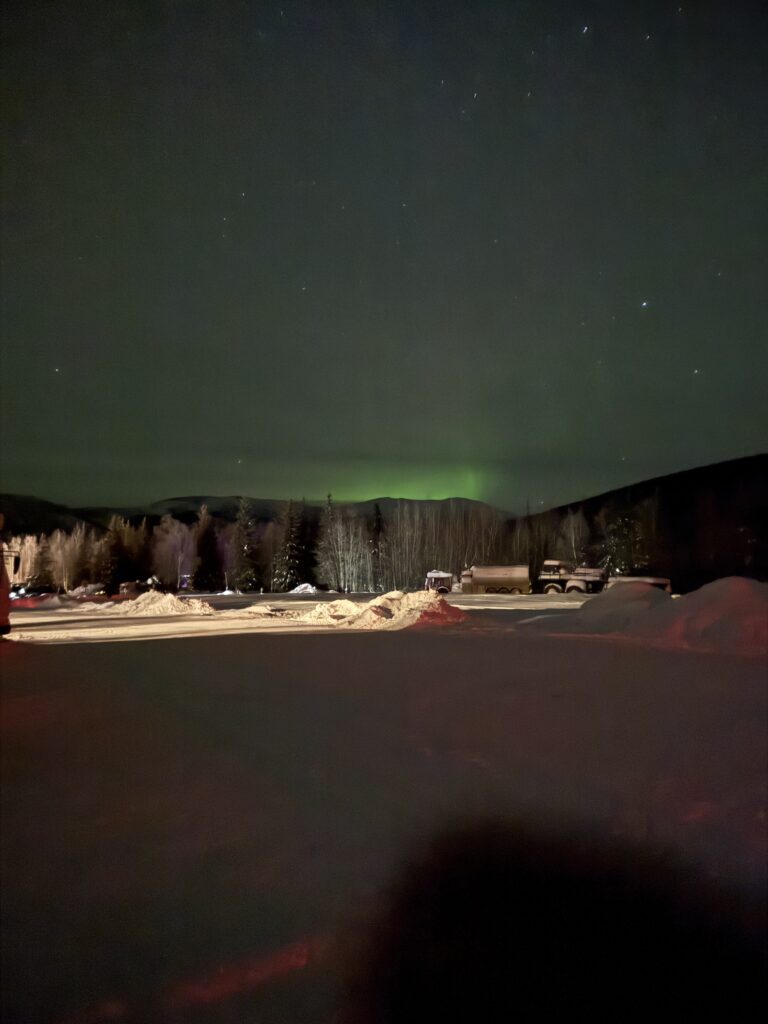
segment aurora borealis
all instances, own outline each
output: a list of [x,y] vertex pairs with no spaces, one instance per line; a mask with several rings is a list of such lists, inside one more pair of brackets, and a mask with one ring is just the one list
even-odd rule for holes
[[332,3],[175,0],[54,3],[9,1],[2,14],[4,41],[2,316],[2,489],[77,504],[142,502],[176,494],[239,494],[277,498],[474,497],[514,510],[572,500],[640,479],[765,450],[764,406],[767,251],[766,8],[759,3],[564,2]]

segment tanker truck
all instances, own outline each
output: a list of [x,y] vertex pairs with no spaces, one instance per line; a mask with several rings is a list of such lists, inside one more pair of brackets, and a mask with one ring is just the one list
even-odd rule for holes
[[461,575],[461,592],[467,594],[526,594],[531,592],[531,584],[528,564],[515,564],[499,566],[473,566],[463,571]]

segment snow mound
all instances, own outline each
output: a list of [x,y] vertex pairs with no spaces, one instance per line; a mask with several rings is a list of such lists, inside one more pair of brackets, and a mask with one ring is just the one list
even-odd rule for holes
[[317,604],[311,609],[299,616],[299,621],[332,625],[340,623],[344,623],[360,613],[360,606],[351,601],[344,599],[334,601]]
[[578,617],[579,626],[589,632],[603,633],[620,631],[628,627],[646,612],[661,606],[667,607],[673,603],[671,596],[664,591],[647,583],[637,582],[617,585],[597,595],[572,614]]
[[668,604],[655,607],[646,615],[632,622],[627,631],[632,636],[655,638],[666,646],[716,652],[758,655],[768,654],[768,584],[741,577],[727,577],[715,581]]
[[148,591],[131,600],[109,606],[102,605],[98,606],[100,612],[106,615],[133,616],[154,616],[191,614],[202,615],[212,615],[215,611],[208,603],[196,598],[181,599],[171,593],[162,593],[155,591]]
[[299,617],[299,621],[316,624],[334,625],[361,630],[394,630],[408,628],[446,625],[464,621],[467,617],[464,612],[452,606],[440,595],[432,591],[423,591],[406,594],[397,590],[375,598],[363,605],[356,604],[346,599],[318,605]]
[[221,617],[239,618],[244,616],[253,617],[272,617],[283,614],[272,605],[267,603],[254,603],[241,608],[229,609],[217,613]]
[[311,584],[307,583],[302,583],[293,588],[289,593],[296,594],[313,594],[317,593],[317,588]]
[[698,590],[675,599],[659,589],[643,583],[622,584],[592,598],[577,611],[553,618],[542,617],[518,626],[548,633],[603,635],[624,637],[667,648],[733,654],[768,655],[768,584],[741,577],[728,577],[706,585]]

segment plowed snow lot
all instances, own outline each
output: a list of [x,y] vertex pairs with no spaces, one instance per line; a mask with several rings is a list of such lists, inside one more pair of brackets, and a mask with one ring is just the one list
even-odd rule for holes
[[[384,884],[444,826],[490,816],[504,822],[545,818],[558,830],[577,822],[598,839],[669,845],[694,869],[759,901],[766,883],[766,670],[762,658],[655,649],[596,638],[508,630],[494,618],[434,628],[366,633],[335,628],[316,633],[289,623],[284,634],[259,632],[135,643],[0,644],[2,795],[2,1019],[36,1022],[188,1021],[192,1024],[320,1024],[332,1021],[338,1005],[347,929],[365,920]],[[162,628],[186,619],[167,615]]]

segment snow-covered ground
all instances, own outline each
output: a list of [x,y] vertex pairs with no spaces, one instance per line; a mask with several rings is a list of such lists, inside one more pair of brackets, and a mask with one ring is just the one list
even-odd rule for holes
[[[238,601],[235,607],[216,608],[214,596],[209,600],[148,592],[130,600],[100,602],[54,596],[41,601],[36,608],[13,611],[11,639],[20,642],[52,643],[151,639],[261,632],[304,632],[333,629],[368,631],[460,626],[471,631],[492,624],[555,635],[582,635],[654,645],[670,649],[700,650],[760,657],[768,656],[768,584],[733,576],[708,585],[677,599],[647,584],[639,583],[613,588],[593,598],[512,597],[451,595],[448,599],[430,590],[413,593],[394,592],[367,598],[318,598],[303,590],[286,598],[276,595],[270,600]],[[520,613],[528,610],[539,613],[521,618]],[[516,618],[503,618],[514,611]]]
[[[3,868],[2,963],[4,1019],[29,1022],[188,1021],[192,1024],[233,1024],[247,1019],[272,1024],[321,1024],[334,1019],[349,930],[365,924],[384,884],[443,827],[490,816],[503,822],[544,820],[566,838],[575,823],[597,840],[669,846],[695,871],[758,902],[766,886],[766,660],[758,651],[763,590],[726,581],[675,601],[642,591],[595,599],[565,613],[522,626],[513,612],[471,608],[423,619],[429,598],[387,598],[383,614],[363,602],[268,599],[248,615],[140,603],[98,611],[57,606],[13,613],[14,636],[48,634],[49,642],[0,643]],[[417,628],[364,630],[358,619],[390,623],[401,615]],[[52,642],[57,631],[71,640],[107,639],[113,642]],[[548,606],[544,598],[532,601],[531,618]],[[143,638],[143,643],[114,642],[116,636]]]

